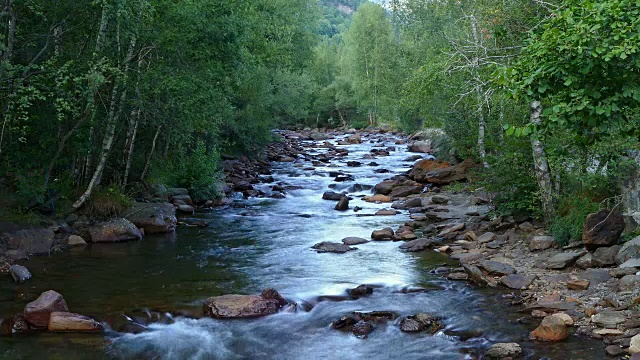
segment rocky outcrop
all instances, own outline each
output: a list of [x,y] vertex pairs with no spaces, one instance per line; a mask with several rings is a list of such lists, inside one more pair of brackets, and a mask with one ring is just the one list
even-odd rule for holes
[[127,212],[125,218],[134,224],[136,227],[144,229],[146,234],[175,232],[177,223],[175,206],[169,203],[141,203],[137,202]]
[[628,260],[640,255],[640,235],[624,243],[618,252],[614,261],[618,264],[622,264]]
[[427,174],[434,170],[446,168],[451,167],[450,163],[429,159],[423,159],[425,160],[420,160],[414,164],[411,170],[408,174],[408,177],[418,182],[424,183],[428,182],[427,179]]
[[599,247],[616,245],[618,242],[621,235],[625,228],[625,224],[623,216],[619,213],[615,211],[604,210],[599,212],[588,215],[584,225],[582,240],[588,251],[593,251]]
[[414,180],[423,183],[432,183],[438,185],[446,185],[454,182],[467,180],[470,175],[472,170],[479,167],[479,165],[475,164],[470,158],[458,164],[453,166],[434,169],[426,173],[422,172],[418,172],[414,173],[413,177],[409,176]]
[[116,242],[142,239],[142,235],[139,229],[127,219],[118,219],[116,220],[99,223],[91,227],[89,230],[90,237],[92,242]]
[[204,311],[205,315],[215,318],[252,318],[265,316],[277,313],[287,303],[278,292],[272,289],[266,289],[259,295],[227,295],[212,297],[207,299],[204,304]]
[[0,250],[21,252],[28,255],[35,254],[48,254],[51,250],[54,240],[55,233],[50,229],[29,229],[25,230],[21,230],[11,233],[7,233],[0,235]]
[[35,300],[26,305],[24,312],[24,318],[30,325],[36,328],[44,329],[48,327],[51,312],[68,312],[68,307],[62,295],[52,290],[50,290],[43,293]]

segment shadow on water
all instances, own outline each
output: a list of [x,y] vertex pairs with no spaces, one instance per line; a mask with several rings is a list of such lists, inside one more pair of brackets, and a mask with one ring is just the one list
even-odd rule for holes
[[[369,237],[373,229],[398,226],[408,219],[407,214],[388,217],[356,217],[352,211],[336,213],[333,202],[321,200],[321,195],[333,181],[326,173],[337,170],[352,174],[359,184],[374,185],[390,175],[372,171],[383,166],[395,173],[405,171],[412,163],[402,161],[408,155],[400,148],[389,157],[376,159],[380,166],[346,167],[346,161],[359,160],[373,148],[371,144],[349,146],[350,155],[328,167],[317,167],[314,172],[304,171],[291,164],[274,164],[275,181],[301,186],[301,190],[289,191],[286,200],[252,199],[240,201],[232,207],[197,215],[211,223],[209,228],[180,228],[177,234],[145,237],[143,241],[117,244],[95,244],[46,257],[35,257],[28,264],[34,278],[22,286],[0,281],[1,315],[18,312],[43,291],[53,289],[63,294],[71,311],[110,321],[124,315],[133,317],[147,309],[162,312],[199,315],[202,301],[211,296],[233,293],[259,293],[263,288],[272,287],[292,301],[315,304],[309,311],[302,310],[251,320],[217,320],[166,316],[163,321],[149,323],[145,331],[135,334],[109,332],[104,336],[65,334],[47,334],[0,338],[0,356],[4,358],[93,359],[337,359],[470,359],[496,340],[522,343],[528,358],[579,359],[601,359],[602,343],[574,336],[561,344],[541,344],[529,342],[527,336],[535,325],[519,323],[522,314],[509,307],[504,291],[478,289],[463,283],[449,282],[429,272],[448,259],[435,251],[409,255],[398,250],[398,243],[376,242],[358,245],[358,250],[343,254],[317,254],[309,248],[320,241],[338,241],[347,236]],[[445,329],[434,336],[400,333],[399,319],[380,324],[366,341],[330,328],[331,322],[351,311],[391,310],[401,316],[424,312],[443,317]],[[370,297],[346,301],[317,301],[319,296],[344,296],[345,290],[364,283],[377,286]],[[358,214],[372,214],[386,205],[362,202],[358,197],[370,193],[364,190],[356,193],[350,205],[364,208]],[[424,292],[405,291],[416,287],[426,287]],[[338,190],[352,186],[352,182],[338,185]]]

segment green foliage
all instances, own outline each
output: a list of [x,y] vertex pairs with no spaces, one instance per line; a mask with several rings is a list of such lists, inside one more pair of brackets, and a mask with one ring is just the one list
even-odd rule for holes
[[122,189],[117,186],[113,186],[106,188],[99,188],[83,209],[83,213],[92,218],[103,219],[107,219],[121,216],[126,210],[132,206],[133,201],[129,196],[124,193]]
[[572,241],[577,241],[581,239],[586,218],[589,214],[599,210],[598,203],[587,197],[573,196],[567,196],[560,200],[557,207],[557,215],[550,225],[550,229],[557,243],[561,246],[566,246]]

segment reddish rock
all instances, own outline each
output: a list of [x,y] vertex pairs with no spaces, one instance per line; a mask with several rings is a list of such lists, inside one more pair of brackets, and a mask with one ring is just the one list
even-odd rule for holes
[[205,315],[215,318],[245,318],[260,317],[277,313],[279,309],[287,303],[274,289],[268,289],[263,291],[261,295],[227,295],[212,297],[206,300],[204,304],[204,311]]
[[480,167],[470,159],[468,159],[456,165],[437,169],[430,171],[422,176],[414,177],[413,179],[422,183],[431,183],[439,185],[446,185],[458,181],[462,181],[468,179],[471,171],[475,168]]
[[569,332],[566,324],[566,320],[561,316],[554,314],[544,318],[539,326],[535,330],[531,332],[530,337],[534,339],[546,341],[560,341],[564,340],[569,336]]
[[426,182],[427,180],[426,175],[430,172],[437,169],[447,168],[451,166],[448,162],[442,162],[434,160],[426,159],[425,160],[421,160],[415,163],[413,167],[408,176],[412,179],[419,182]]
[[62,295],[52,290],[50,290],[43,293],[34,301],[26,305],[24,312],[24,318],[28,323],[37,328],[47,328],[49,323],[50,315],[53,312],[68,312],[68,307]]

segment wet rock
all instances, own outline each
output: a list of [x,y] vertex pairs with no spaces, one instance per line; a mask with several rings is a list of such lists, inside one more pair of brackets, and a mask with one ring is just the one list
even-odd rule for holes
[[548,259],[547,264],[547,269],[562,269],[566,267],[570,266],[580,257],[585,253],[573,252],[564,252],[555,255]]
[[554,246],[555,245],[555,241],[553,237],[547,236],[535,236],[531,241],[529,244],[529,250],[532,251],[539,251],[548,249]]
[[433,204],[444,205],[448,204],[450,200],[450,198],[446,196],[442,195],[434,195],[433,197],[432,195],[431,201]]
[[480,262],[479,266],[486,271],[489,275],[498,276],[502,276],[514,274],[517,272],[511,265],[491,260],[488,260]]
[[177,224],[176,213],[175,207],[169,203],[135,203],[126,213],[125,218],[134,224],[136,227],[144,229],[145,233],[149,234],[174,232]]
[[67,245],[72,246],[83,246],[87,244],[85,240],[81,237],[77,235],[70,235],[67,240]]
[[176,208],[177,211],[184,214],[193,214],[195,213],[195,209],[193,206],[185,204],[178,204]]
[[593,251],[599,247],[603,247],[616,245],[625,227],[624,218],[620,213],[615,211],[604,210],[599,212],[588,215],[584,225],[582,240],[588,251]]
[[48,330],[52,332],[101,332],[104,330],[102,325],[93,319],[82,315],[66,312],[51,312],[48,325]]
[[418,198],[414,198],[403,202],[397,202],[392,205],[392,208],[399,209],[403,209],[418,208],[422,207],[422,199]]
[[30,279],[32,276],[28,269],[25,267],[21,265],[11,265],[9,268],[9,272],[14,281],[17,282],[21,283],[26,281]]
[[54,239],[55,233],[50,229],[30,229],[28,230],[22,230],[12,233],[7,233],[0,235],[0,249],[4,248],[8,250],[15,250],[23,253],[27,255],[36,254],[47,254],[50,252]]
[[350,315],[345,315],[340,318],[340,319],[333,322],[332,324],[332,328],[335,329],[344,329],[352,326],[356,324],[359,320],[357,317]]
[[485,356],[489,359],[497,359],[518,358],[522,355],[522,350],[519,344],[515,343],[495,343],[485,352]]
[[360,144],[362,143],[362,139],[360,134],[357,133],[353,135],[345,139],[350,144]]
[[325,191],[327,192],[323,193],[322,199],[325,200],[339,201],[341,198],[345,196],[345,194],[343,193],[339,193],[332,191]]
[[52,290],[48,291],[44,292],[35,300],[26,305],[24,311],[24,318],[29,324],[37,328],[47,328],[49,322],[50,314],[53,312],[68,312],[68,307],[62,295]]
[[356,179],[351,175],[347,174],[343,174],[343,175],[336,176],[334,179],[335,182],[344,182],[353,181]]
[[100,223],[90,228],[89,232],[92,242],[115,242],[133,240],[138,240],[142,239],[142,235],[139,229],[132,223],[128,220],[124,219],[119,219]]
[[617,325],[624,323],[626,319],[623,313],[618,311],[606,310],[592,316],[591,318],[591,322],[601,327],[613,329],[617,327]]
[[373,292],[373,288],[367,285],[362,284],[356,287],[357,288],[347,290],[347,292],[352,299],[358,299],[372,294]]
[[404,243],[399,246],[399,248],[408,252],[420,252],[432,247],[433,245],[438,243],[438,239],[428,238],[421,238],[409,241]]
[[400,325],[401,331],[406,332],[418,332],[427,331],[431,335],[435,334],[445,326],[435,317],[424,313],[420,313],[413,316],[409,316],[401,320]]
[[349,198],[345,196],[343,196],[338,202],[335,207],[335,210],[341,211],[345,211],[349,209]]
[[346,245],[352,246],[353,245],[357,245],[362,244],[370,242],[369,241],[363,238],[355,237],[347,237],[341,240]]
[[384,195],[378,194],[376,195],[363,197],[362,200],[367,202],[374,203],[379,202],[383,203],[387,203],[392,201],[391,197]]
[[204,304],[204,315],[215,318],[251,318],[264,316],[277,313],[279,309],[288,303],[274,289],[266,289],[259,295],[227,295],[212,297],[207,299]]
[[621,247],[618,245],[607,247],[600,247],[596,249],[593,253],[593,263],[594,267],[603,267],[610,266],[615,264],[615,258],[619,251]]
[[384,322],[396,319],[399,315],[395,313],[390,311],[378,311],[360,312],[356,311],[351,314],[355,316],[364,321],[380,322]]
[[380,209],[382,210],[378,210],[375,214],[377,216],[393,216],[398,214],[399,213],[395,210],[385,209]]
[[589,288],[590,282],[589,280],[579,279],[575,280],[571,280],[567,282],[567,288],[573,290],[585,290]]
[[418,141],[413,143],[408,146],[408,150],[409,152],[422,153],[430,153],[433,151],[431,147],[431,142],[429,141]]
[[466,273],[462,272],[454,272],[447,275],[447,279],[455,281],[465,281],[469,279],[468,275]]
[[467,264],[462,264],[462,265],[470,280],[478,285],[483,286],[497,287],[496,281],[491,278],[486,277],[479,268],[473,265]]
[[540,325],[532,332],[531,331],[530,337],[534,339],[546,341],[560,341],[564,340],[569,337],[569,332],[564,319],[556,314],[548,316],[546,316],[542,321]]
[[437,235],[439,236],[443,236],[447,234],[459,231],[464,229],[465,228],[465,224],[463,223],[456,223],[458,224],[453,224],[449,226],[443,230]]
[[393,229],[389,228],[385,228],[380,230],[376,230],[372,232],[371,237],[374,240],[381,241],[386,240],[390,240],[394,237],[394,233]]
[[356,248],[349,247],[348,245],[342,243],[330,242],[321,242],[312,246],[313,249],[317,250],[318,253],[328,253],[326,252],[335,253],[345,253],[349,251],[356,250]]
[[346,163],[348,167],[358,167],[362,165],[362,163],[357,161],[349,161]]
[[192,206],[194,205],[194,203],[191,197],[187,194],[182,194],[184,195],[176,195],[171,197],[171,203],[176,204],[184,204]]
[[620,356],[627,353],[626,352],[625,349],[624,349],[619,345],[610,345],[605,348],[605,353],[609,356],[614,356],[612,357],[619,356]]
[[640,235],[624,243],[618,252],[615,259],[617,264],[623,264],[628,260],[634,258],[640,254]]
[[367,338],[370,333],[374,331],[374,327],[370,322],[364,321],[358,321],[357,323],[353,325],[352,332],[355,336],[362,339]]

